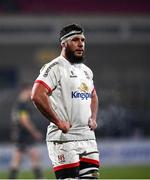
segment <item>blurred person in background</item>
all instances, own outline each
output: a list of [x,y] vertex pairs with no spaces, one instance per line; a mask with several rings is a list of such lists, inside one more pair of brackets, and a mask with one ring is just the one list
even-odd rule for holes
[[93,78],[93,74],[90,68],[83,64],[85,45],[85,38],[83,30],[79,25],[73,24],[65,26],[61,31],[60,36],[61,52],[60,56],[53,60],[42,68],[39,75],[34,84],[31,97],[33,102],[42,114],[51,122],[47,131],[47,144],[49,155],[53,165],[55,173],[57,179],[75,178],[88,179],[97,179],[99,170],[99,155],[94,130],[96,129],[97,125],[96,121],[98,108],[98,99],[96,91],[94,87]]
[[28,83],[24,83],[21,88],[20,92],[19,97],[12,110],[12,137],[15,142],[16,149],[12,157],[11,165],[9,173],[9,179],[16,179],[18,174],[20,165],[24,154],[27,153],[30,157],[32,164],[32,168],[35,178],[39,179],[43,177],[41,169],[40,160],[40,155],[36,146],[35,147],[36,143],[41,141],[43,137],[40,131],[36,127],[32,118],[32,112],[33,114],[32,106],[33,106],[30,99],[31,93],[31,85]]

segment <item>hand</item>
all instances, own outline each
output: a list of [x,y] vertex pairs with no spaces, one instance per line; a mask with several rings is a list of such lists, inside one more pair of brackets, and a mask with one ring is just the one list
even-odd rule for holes
[[63,120],[59,121],[59,124],[57,125],[60,130],[62,130],[63,133],[67,133],[71,127],[71,125],[68,121],[64,121]]
[[88,123],[89,127],[91,130],[95,130],[97,127],[96,119],[94,119],[90,118]]

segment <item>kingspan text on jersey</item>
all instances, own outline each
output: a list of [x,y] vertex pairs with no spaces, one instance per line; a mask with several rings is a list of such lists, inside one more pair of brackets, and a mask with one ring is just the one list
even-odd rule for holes
[[82,93],[78,91],[75,91],[71,93],[71,97],[74,98],[81,98],[82,100],[86,99],[87,101],[87,99],[92,97],[92,94],[90,93]]

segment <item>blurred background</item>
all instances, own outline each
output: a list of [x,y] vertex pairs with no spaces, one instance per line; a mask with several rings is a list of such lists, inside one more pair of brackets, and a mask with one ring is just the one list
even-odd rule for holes
[[[98,126],[96,133],[99,149],[100,149],[101,169],[102,178],[150,178],[150,174],[148,169],[150,169],[150,1],[144,0],[139,1],[129,0],[67,0],[56,1],[42,0],[0,0],[0,178],[5,178],[9,167],[13,146],[10,135],[11,127],[11,110],[18,93],[21,82],[28,81],[33,83],[37,76],[41,67],[52,59],[58,56],[60,52],[59,37],[59,31],[65,25],[71,23],[76,23],[83,26],[86,36],[86,64],[93,70],[95,85],[99,98]],[[45,134],[48,122],[35,108],[35,118],[41,131]],[[45,142],[40,144],[40,149],[43,154],[43,168],[46,170],[50,165],[47,153]],[[27,159],[22,166],[26,170]]]

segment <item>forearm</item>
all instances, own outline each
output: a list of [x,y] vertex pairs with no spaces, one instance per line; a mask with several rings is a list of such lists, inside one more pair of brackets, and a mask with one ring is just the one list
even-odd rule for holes
[[49,121],[54,123],[60,130],[62,130],[63,133],[67,133],[69,130],[71,126],[69,122],[65,120],[60,119],[56,113],[53,109],[53,108],[49,99],[49,96],[47,88],[46,88],[42,85],[38,84],[34,84],[31,95],[31,100],[32,100],[34,104],[37,108]]
[[59,118],[58,116],[53,109],[48,97],[47,94],[41,94],[37,99],[33,99],[33,102],[39,111],[50,121],[57,125],[59,124]]
[[88,124],[91,130],[95,130],[97,127],[97,122],[96,121],[98,109],[98,98],[95,90],[92,95],[91,104],[91,116],[89,120]]
[[97,116],[98,108],[99,101],[98,103],[98,97],[96,93],[96,91],[94,91],[93,94],[91,101],[91,114],[92,112],[91,118],[95,120],[96,120]]

